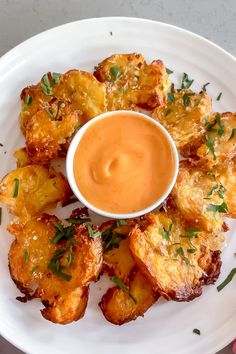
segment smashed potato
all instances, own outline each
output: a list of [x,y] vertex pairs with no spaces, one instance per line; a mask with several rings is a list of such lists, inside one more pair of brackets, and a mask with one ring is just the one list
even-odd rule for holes
[[166,212],[160,212],[146,216],[149,223],[145,230],[141,230],[138,225],[131,230],[130,239],[130,249],[137,264],[147,277],[155,290],[169,300],[180,301],[190,301],[202,294],[202,285],[214,283],[219,275],[221,266],[220,255],[220,251],[224,238],[220,233],[217,234],[207,233],[188,224],[184,220],[176,210]]
[[49,208],[54,207],[59,202],[66,202],[72,193],[66,180],[62,174],[54,171],[52,168],[48,168],[36,165],[29,165],[18,169],[9,173],[4,177],[2,179],[0,183],[0,202],[6,204],[10,213],[19,217],[22,223],[28,220],[33,216],[38,214]]
[[148,280],[141,274],[139,270],[135,267],[132,271],[129,277],[127,290],[122,289],[118,287],[115,287],[108,289],[107,293],[103,296],[99,305],[106,319],[112,323],[117,325],[121,325],[130,321],[135,320],[139,316],[143,316],[146,311],[156,302],[159,297],[158,293],[153,291],[152,287]]
[[70,70],[64,74],[50,73],[45,74],[38,85],[28,87],[24,89],[21,94],[22,104],[22,111],[20,115],[20,119],[21,129],[26,138],[27,153],[32,161],[39,164],[49,163],[51,159],[64,156],[68,148],[69,144],[75,133],[82,125],[92,118],[106,111],[106,93],[104,84],[100,83],[92,74],[82,71],[76,70]]
[[211,110],[211,99],[205,92],[201,92],[198,94],[190,90],[181,90],[170,93],[170,97],[167,104],[156,108],[153,112],[152,116],[162,124],[168,131],[172,137],[177,147],[183,156],[189,153],[189,149],[199,143],[199,139],[201,139],[206,129],[204,123],[206,119],[210,114]]
[[148,65],[145,61],[142,55],[134,53],[132,54],[116,54],[102,61],[97,67],[93,75],[100,81],[106,83],[107,97],[107,107],[108,111],[125,109],[134,110],[140,110],[140,108],[151,110],[158,106],[163,105],[166,101],[166,95],[170,86],[170,82],[164,65],[161,60],[156,60]]
[[122,220],[122,225],[119,225],[120,221],[111,220],[103,223],[100,227],[102,234],[103,243],[104,247],[103,262],[103,272],[107,273],[110,275],[115,275],[126,282],[135,264],[132,256],[130,252],[129,247],[128,235],[131,229],[135,224],[135,220],[130,219],[126,221]]
[[24,167],[31,164],[32,162],[30,160],[25,147],[16,150],[13,155],[15,157],[16,161],[17,168]]
[[[70,142],[78,128],[82,125],[77,112],[72,110],[70,106],[62,103],[58,108],[58,102],[53,102],[47,112],[45,109],[39,109],[31,118],[28,122],[25,135],[26,139],[27,154],[28,154],[30,160],[34,163],[41,164],[45,164],[49,163],[51,159],[63,156],[65,155],[65,145]],[[57,117],[53,118],[54,111]]]
[[[227,216],[227,207],[225,207],[226,197],[225,191],[228,190],[226,183],[227,171],[224,171],[225,180],[223,181],[224,177],[220,177],[219,171],[214,170],[214,172],[201,169],[199,166],[194,166],[190,163],[186,161],[180,161],[179,171],[176,183],[171,194],[178,208],[181,212],[186,220],[207,231],[221,230],[223,223],[223,216]],[[233,176],[230,183],[234,182]]]
[[215,113],[209,122],[207,119],[205,123],[207,131],[205,136],[205,140],[202,144],[198,149],[196,154],[200,164],[201,164],[208,168],[211,168],[217,165],[220,165],[224,163],[227,163],[231,160],[236,156],[236,113],[225,112],[227,113]]
[[83,316],[87,303],[88,297],[88,286],[91,280],[96,280],[99,275],[102,264],[102,245],[100,237],[94,238],[90,237],[86,225],[79,225],[81,219],[74,217],[69,226],[64,227],[58,219],[54,216],[44,214],[40,217],[34,218],[28,221],[25,225],[17,224],[11,224],[8,229],[16,238],[11,247],[9,253],[9,267],[12,278],[18,287],[25,295],[26,300],[36,297],[41,299],[46,308],[42,310],[42,315],[47,319],[53,322],[63,324],[69,323],[77,320]]

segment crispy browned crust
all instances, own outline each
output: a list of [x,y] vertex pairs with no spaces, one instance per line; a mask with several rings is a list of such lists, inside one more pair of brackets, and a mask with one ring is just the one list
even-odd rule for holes
[[[125,109],[136,110],[144,109],[149,110],[153,109],[158,106],[163,105],[166,101],[166,95],[170,86],[170,82],[164,66],[161,60],[156,60],[148,65],[141,54],[133,53],[131,54],[116,54],[102,61],[95,70],[94,75],[98,80],[105,83],[107,94],[107,105],[108,111],[113,110]],[[115,68],[117,72],[113,72]]]
[[[203,169],[201,165],[195,165],[188,161],[181,161],[179,165],[179,171],[176,183],[172,191],[171,196],[174,200],[178,208],[186,220],[197,225],[201,228],[207,231],[227,230],[223,220],[223,216],[236,217],[236,169],[233,162],[228,164],[227,168],[224,166],[216,166],[213,170]],[[208,209],[211,204],[216,205],[221,205],[224,201],[228,207],[228,212],[224,213],[220,213],[216,218],[214,211],[208,210]],[[220,197],[219,188],[223,189],[223,193]]]
[[[203,143],[198,148],[195,155],[191,158],[197,159],[198,163],[207,168],[212,168],[215,166],[222,166],[222,164],[225,164],[225,168],[231,159],[232,161],[236,155],[236,135],[231,137],[232,132],[236,127],[236,113],[228,112],[222,113],[214,113],[210,119],[216,123],[206,131]],[[213,142],[214,155],[207,145],[207,139],[211,139]],[[219,132],[220,126],[216,119],[220,117],[221,124],[224,128],[223,133]]]
[[[47,73],[47,79],[51,86],[49,94],[45,94],[42,88],[43,86],[45,90],[45,75],[37,85],[27,87],[21,92],[22,106],[22,110],[20,116],[21,129],[26,138],[27,153],[32,161],[38,164],[47,164],[52,159],[65,156],[71,140],[76,131],[85,123],[92,118],[106,111],[106,94],[105,85],[100,82],[90,73],[78,70],[70,70],[60,76],[55,83],[53,77],[53,73]],[[31,102],[27,105],[27,97],[31,97]]]
[[[49,208],[53,207],[60,202],[66,202],[69,198],[71,194],[71,190],[65,177],[61,173],[55,172],[52,168],[35,165],[29,165],[10,172],[0,181],[0,202],[4,204],[8,207],[8,211],[12,214],[18,216],[21,222],[24,222],[30,219],[31,217],[43,212]],[[13,197],[16,178],[19,182],[18,193],[16,197]]]
[[89,291],[89,286],[83,286],[85,287],[75,289],[69,292],[66,297],[57,297],[53,303],[54,304],[45,304],[45,308],[41,310],[41,313],[44,318],[54,323],[58,324],[62,324],[64,325],[72,322],[72,321],[77,321],[84,316],[88,301]]
[[[73,256],[71,261],[68,260],[70,250],[67,247],[67,241],[62,240],[57,243],[53,243],[52,240],[56,233],[55,222],[60,222],[55,216],[44,214],[39,217],[32,218],[24,224],[13,224],[9,225],[8,230],[15,235],[16,239],[11,245],[9,253],[9,264],[10,274],[17,287],[26,296],[17,299],[20,301],[25,302],[35,297],[40,298],[42,302],[47,308],[42,310],[42,315],[47,319],[53,322],[63,324],[69,323],[77,320],[83,316],[88,300],[88,286],[90,282],[97,279],[100,273],[102,265],[102,246],[101,237],[93,238],[89,236],[87,229],[85,225],[75,225],[72,247]],[[68,281],[61,277],[48,266],[56,252],[61,250],[63,251],[60,260],[64,273],[71,277]],[[83,216],[88,212],[83,207],[82,210],[78,209],[72,213],[73,217],[79,216]]]
[[[190,301],[202,294],[202,285],[212,283],[218,277],[221,264],[219,251],[222,245],[224,239],[221,234],[212,234],[201,231],[197,232],[197,238],[192,238],[190,244],[187,238],[181,238],[180,235],[187,235],[186,228],[193,227],[197,227],[186,222],[181,216],[177,210],[169,210],[147,216],[150,225],[142,232],[137,225],[132,231],[130,235],[130,249],[137,265],[142,272],[146,275],[155,290],[169,300],[180,301]],[[161,229],[167,230],[172,223],[172,228],[168,239],[164,238]],[[196,250],[192,253],[187,253],[190,248]]]
[[[175,142],[176,146],[180,149],[180,153],[184,156],[191,154],[196,150],[200,143],[205,132],[206,128],[204,123],[210,114],[211,110],[211,99],[205,92],[201,92],[198,94],[190,90],[173,91],[174,103],[167,102],[166,105],[158,107],[153,111],[152,116],[162,124],[169,132]],[[189,104],[184,103],[184,98],[187,94],[189,99]]]
[[110,288],[102,298],[99,305],[106,319],[110,322],[117,325],[121,325],[136,319],[136,318],[140,316],[144,316],[144,313],[156,302],[159,297],[158,293],[153,291],[152,287],[148,281],[139,271],[136,266],[130,274],[128,281],[128,285],[129,291],[125,291],[117,287]]

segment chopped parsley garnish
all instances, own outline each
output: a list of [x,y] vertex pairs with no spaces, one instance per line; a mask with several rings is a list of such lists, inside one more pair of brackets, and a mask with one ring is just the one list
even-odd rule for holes
[[66,251],[66,248],[60,248],[55,251],[54,255],[48,265],[48,267],[53,273],[62,278],[66,281],[70,281],[72,277],[72,276],[64,272],[65,266],[64,267],[61,263],[61,259],[64,255]]
[[41,85],[41,89],[46,95],[51,96],[52,94],[52,90],[54,86],[60,82],[60,74],[58,73],[53,73],[55,72],[51,73],[51,77],[52,79],[50,81],[48,74],[45,74],[42,79]]
[[178,255],[182,256],[181,257],[188,266],[189,263],[189,259],[185,256],[184,251],[182,247],[179,247],[176,251]]
[[224,134],[225,130],[225,126],[222,124],[221,120],[221,116],[222,115],[218,114],[216,116],[216,121],[219,127],[218,132],[217,132],[219,136],[222,136]]
[[190,87],[192,84],[194,80],[189,79],[188,74],[184,73],[183,74],[181,85],[181,89],[186,89],[190,88]]
[[32,102],[33,98],[32,96],[28,94],[26,97],[25,102],[25,104],[29,106]]
[[28,263],[29,258],[28,251],[25,247],[24,252],[24,262],[25,264]]
[[201,335],[201,333],[199,329],[195,328],[194,330],[193,328],[193,333],[198,334],[196,335]]
[[215,216],[214,216],[216,221],[219,221],[219,213],[226,213],[228,210],[227,204],[224,201],[223,203],[219,205],[211,204],[207,207],[207,211],[211,211],[215,212]]
[[110,68],[110,73],[112,77],[111,81],[113,82],[117,80],[121,75],[122,74],[119,69],[118,66],[115,66]]
[[120,91],[123,95],[124,94],[128,91],[123,88],[121,88]]
[[167,116],[173,112],[173,109],[167,109],[166,114],[165,112],[165,116]]
[[187,252],[191,254],[195,253],[197,250],[196,248],[191,248],[193,249],[187,249]]
[[102,234],[101,233],[103,243],[104,251],[108,251],[119,247],[119,245],[120,241],[124,238],[119,234],[117,234],[115,230],[117,224],[115,224],[103,231]]
[[211,82],[207,82],[207,83],[203,85],[202,89],[205,93],[206,92],[206,88],[210,83]]
[[173,223],[170,223],[168,229],[169,230],[165,230],[163,226],[160,227],[160,230],[163,237],[164,238],[168,240],[169,240],[170,236],[170,233],[172,229]]
[[[220,183],[221,184],[214,184],[212,188],[210,190],[207,195],[209,197],[211,197],[214,192],[217,192],[218,196],[222,199],[225,197],[223,196],[226,191],[225,187]],[[209,198],[203,198],[206,199],[211,199]]]
[[201,100],[199,99],[195,101],[194,107],[196,107],[200,104]]
[[183,96],[183,103],[185,107],[188,106],[189,106],[190,102],[190,96],[192,96],[195,94],[193,93],[185,93]]
[[2,148],[4,146],[1,142],[0,145]]
[[115,276],[111,277],[111,280],[122,290],[128,293],[131,298],[134,302],[136,305],[137,303],[137,301],[129,291],[129,289],[119,277]]
[[166,73],[169,75],[173,73],[174,71],[173,72],[170,68],[169,70],[166,66]]
[[95,231],[95,233],[91,226],[87,226],[88,233],[91,238],[96,238],[101,236],[101,232],[99,231]]
[[198,228],[188,227],[189,228],[185,228],[185,232],[186,231],[190,233],[194,233],[199,232],[202,230]]
[[216,157],[214,147],[214,140],[208,137],[206,140],[206,146],[208,147],[209,151],[212,155],[213,156],[213,160],[216,160]]
[[53,111],[49,108],[45,108],[44,110],[46,111],[50,118],[54,120],[54,115]]
[[18,196],[19,190],[19,179],[17,178],[14,179],[15,185],[13,194],[13,198],[16,198]]
[[[198,228],[189,227],[184,229],[189,234],[185,235],[181,235],[178,237],[188,239],[189,244],[191,248],[187,249],[187,252],[191,254],[195,253],[197,250],[197,249],[193,243],[191,242],[195,239],[199,237],[198,236],[196,233],[201,231],[202,230]],[[187,258],[187,263],[188,265],[189,261]]]
[[110,33],[111,37],[113,34],[113,32],[111,30]]
[[222,290],[224,287],[230,283],[236,273],[236,268],[233,268],[228,275],[224,281],[219,285],[217,287],[218,292]]
[[175,97],[173,93],[169,92],[167,95],[168,104],[169,103],[171,104],[175,102]]
[[236,132],[236,128],[233,128],[231,132],[231,134],[228,140],[229,140],[233,139]]
[[222,94],[222,92],[220,92],[216,99],[218,102],[221,98]]
[[171,83],[171,92],[174,92],[175,88],[175,87],[174,83]]

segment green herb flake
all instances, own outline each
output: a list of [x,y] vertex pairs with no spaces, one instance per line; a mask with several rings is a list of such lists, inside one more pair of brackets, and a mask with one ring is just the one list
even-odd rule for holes
[[197,250],[198,249],[194,248],[192,249],[187,249],[187,252],[191,254],[195,253]]
[[0,145],[0,147],[3,147],[4,146],[1,142]]
[[99,231],[94,232],[91,226],[87,226],[88,233],[91,238],[96,238],[101,236],[101,232]]
[[54,84],[58,84],[60,82],[60,78],[61,74],[60,73],[52,72],[51,75],[54,81]]
[[207,82],[207,83],[203,85],[202,89],[205,93],[206,92],[206,88],[210,83],[211,82]]
[[131,293],[130,293],[128,288],[120,278],[116,276],[112,276],[114,277],[111,277],[111,279],[117,286],[118,287],[122,290],[128,293],[130,297],[131,297],[135,304],[137,304],[137,300],[133,297]]
[[126,220],[120,219],[116,221],[117,228],[118,227],[125,225],[128,225]]
[[32,102],[33,98],[32,96],[28,94],[26,97],[25,102],[25,104],[29,106]]
[[16,198],[18,196],[19,190],[19,179],[17,178],[14,179],[15,184],[13,194],[13,198]]
[[60,277],[66,281],[70,281],[72,277],[72,276],[64,272],[65,266],[62,265],[60,260],[64,255],[66,251],[66,248],[60,248],[55,251],[54,255],[48,264],[48,269],[49,269],[55,274],[59,277]]
[[224,281],[219,285],[217,287],[218,292],[220,291],[227,285],[231,282],[236,273],[236,268],[233,268],[228,275]]
[[173,109],[167,109],[166,114],[165,112],[165,116],[167,116],[173,112]]
[[211,211],[215,212],[215,216],[214,216],[216,221],[219,221],[219,213],[226,213],[228,210],[227,204],[224,201],[223,203],[219,205],[211,204],[207,207],[207,211]]
[[194,107],[196,107],[200,104],[201,100],[199,99],[195,101]]
[[236,128],[233,128],[231,132],[231,134],[228,140],[229,140],[233,139],[236,132]]
[[201,333],[199,329],[195,328],[194,330],[193,328],[193,333],[198,334],[196,335],[201,335]]
[[190,87],[194,81],[194,80],[189,79],[188,74],[184,73],[183,74],[181,85],[181,89],[186,89],[190,88]]
[[170,69],[166,67],[166,73],[169,75],[173,73],[173,72],[175,72]]
[[29,259],[29,256],[28,251],[25,247],[24,252],[24,263],[27,264]]
[[183,103],[185,107],[189,106],[190,102],[190,97],[194,95],[194,93],[185,93],[183,96]]
[[184,229],[186,230],[184,231],[186,231],[190,233],[202,232],[200,231],[202,230],[198,228],[188,227]]
[[170,238],[170,233],[172,229],[173,223],[170,223],[168,229],[169,230],[165,230],[163,226],[160,227],[160,231],[164,239],[165,239],[169,240]]
[[31,270],[31,274],[33,274],[39,266],[37,265],[35,265]]
[[122,74],[119,69],[118,66],[115,66],[110,68],[110,73],[112,77],[112,81],[116,81],[121,75]]
[[212,155],[213,156],[213,160],[216,160],[216,157],[214,147],[214,140],[210,138],[207,138],[206,141],[206,146],[208,147],[209,151]]
[[175,102],[175,97],[173,93],[169,92],[167,95],[168,104],[169,103],[171,104]]
[[222,94],[222,92],[220,92],[216,99],[218,101],[220,101]]
[[217,132],[219,136],[222,136],[224,134],[225,130],[225,126],[222,124],[221,120],[221,116],[222,115],[218,114],[216,116],[216,121],[219,127],[218,131]]
[[121,88],[120,91],[122,94],[126,94],[127,90],[126,90],[123,88]]
[[177,254],[181,256],[181,257],[188,266],[189,263],[189,259],[185,256],[184,251],[182,247],[179,247],[176,251]]

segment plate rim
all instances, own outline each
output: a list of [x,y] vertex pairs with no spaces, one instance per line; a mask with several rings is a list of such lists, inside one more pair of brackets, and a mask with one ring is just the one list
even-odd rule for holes
[[[0,69],[5,64],[11,61],[11,58],[15,56],[13,55],[32,42],[37,41],[45,36],[49,33],[56,32],[64,28],[80,23],[101,22],[111,21],[116,21],[139,22],[143,22],[152,24],[156,24],[165,28],[169,29],[192,36],[194,38],[204,42],[212,47],[216,49],[229,58],[236,65],[236,56],[230,53],[219,45],[208,39],[202,36],[184,28],[161,21],[157,21],[152,19],[139,17],[121,16],[106,16],[104,17],[94,17],[77,20],[63,23],[63,24],[47,29],[36,34],[32,36],[21,42],[1,56],[0,57]],[[2,328],[0,328],[0,335],[7,341],[16,348],[24,352],[24,353],[28,353],[24,345],[20,343],[16,343],[12,337],[8,336],[7,332],[4,332]],[[222,349],[229,344],[234,340],[236,336],[233,336],[233,338],[225,340],[211,348],[207,353],[211,354],[213,349],[216,353],[217,352]]]

